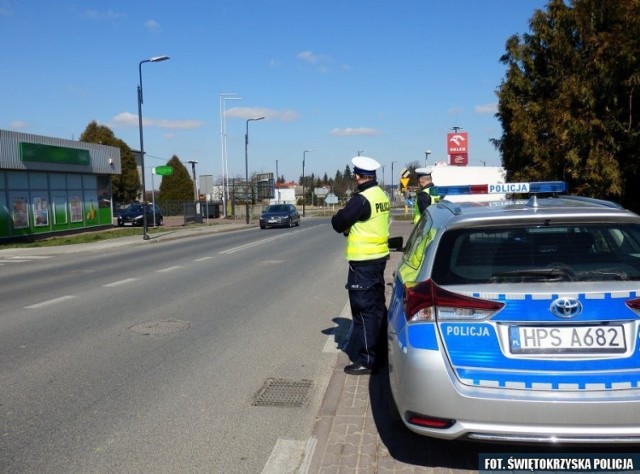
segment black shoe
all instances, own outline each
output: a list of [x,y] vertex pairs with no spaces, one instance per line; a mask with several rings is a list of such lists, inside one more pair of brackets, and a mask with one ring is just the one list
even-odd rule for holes
[[345,373],[352,375],[367,375],[372,373],[372,369],[361,363],[356,362],[352,364],[348,365],[344,368]]

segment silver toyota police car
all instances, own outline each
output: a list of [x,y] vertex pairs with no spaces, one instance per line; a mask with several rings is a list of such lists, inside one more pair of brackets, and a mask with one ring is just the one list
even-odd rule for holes
[[[604,443],[640,444],[640,216],[611,202],[567,195],[564,182],[436,187],[432,193],[443,197],[425,212],[409,238],[395,276],[389,312],[389,374],[393,398],[404,424],[416,433],[439,438],[497,442],[591,444]],[[453,202],[453,198],[476,193],[510,197],[479,202]]]

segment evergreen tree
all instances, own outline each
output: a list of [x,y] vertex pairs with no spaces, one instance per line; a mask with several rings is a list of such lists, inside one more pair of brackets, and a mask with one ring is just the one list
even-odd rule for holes
[[163,176],[159,189],[158,200],[163,201],[192,202],[194,198],[194,185],[192,177],[190,177],[189,172],[176,155],[173,155],[171,159],[166,163],[173,168],[173,174],[169,176]]
[[640,172],[640,99],[636,90],[640,83],[640,0],[551,0],[545,10],[537,10],[530,21],[531,34],[510,37],[501,60],[507,67],[506,75],[497,92],[499,100],[497,117],[502,124],[503,132],[501,138],[492,141],[500,152],[510,180],[562,180],[567,182],[572,193],[617,200],[630,209],[640,210],[640,187],[636,185]]
[[96,124],[96,121],[92,121],[87,126],[85,130],[80,137],[80,141],[90,143],[101,144],[120,148],[121,164],[121,175],[111,175],[112,198],[115,202],[122,203],[130,203],[135,201],[141,193],[141,183],[140,178],[132,151],[126,143],[120,139],[116,138],[114,134],[108,127]]

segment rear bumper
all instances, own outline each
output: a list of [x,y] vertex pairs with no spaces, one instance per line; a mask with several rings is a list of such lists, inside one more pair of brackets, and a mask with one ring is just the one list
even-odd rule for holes
[[[394,335],[390,333],[389,374],[393,396],[404,423],[411,431],[422,435],[444,439],[465,439],[477,441],[524,443],[535,443],[599,444],[605,442],[628,444],[640,444],[640,389],[633,389],[585,392],[571,391],[544,391],[512,389],[497,387],[473,387],[464,385],[458,381],[439,351],[401,347]],[[421,416],[455,420],[450,427],[443,429],[422,426],[407,421],[412,412]]]

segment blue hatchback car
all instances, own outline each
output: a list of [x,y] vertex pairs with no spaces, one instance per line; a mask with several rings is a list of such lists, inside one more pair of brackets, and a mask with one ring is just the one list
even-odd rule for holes
[[[439,187],[432,191],[443,199],[428,208],[410,236],[395,275],[388,320],[389,374],[393,399],[404,424],[414,432],[435,438],[515,443],[640,444],[640,216],[612,202],[567,195],[564,182]],[[469,195],[475,192],[500,195],[501,199],[482,202],[453,202],[452,195]]]

